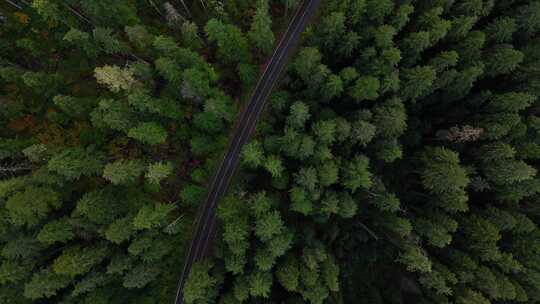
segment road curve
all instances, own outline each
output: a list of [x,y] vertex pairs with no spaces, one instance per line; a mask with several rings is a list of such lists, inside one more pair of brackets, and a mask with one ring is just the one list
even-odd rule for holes
[[178,286],[175,304],[184,304],[183,289],[185,282],[193,264],[209,254],[208,249],[215,232],[216,208],[220,199],[226,192],[239,161],[241,149],[248,141],[253,132],[268,99],[287,63],[288,55],[297,43],[309,20],[323,0],[304,0],[301,6],[296,12],[279,42],[254,89],[247,105],[239,116],[226,152],[211,182],[206,200],[199,208],[195,221],[192,239],[188,249],[183,269]]

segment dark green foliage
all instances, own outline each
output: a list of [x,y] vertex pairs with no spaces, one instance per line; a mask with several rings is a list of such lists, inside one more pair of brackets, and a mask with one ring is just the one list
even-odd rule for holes
[[502,74],[506,74],[514,71],[523,60],[524,58],[523,54],[519,51],[508,45],[497,45],[485,55],[487,55],[485,63],[486,65],[486,76],[494,76]]
[[250,32],[248,32],[248,36],[254,46],[265,54],[269,54],[271,52],[274,42],[274,35],[271,28],[271,18],[268,13],[269,7],[268,0],[258,0],[256,3],[256,10],[251,27]]
[[244,62],[248,60],[249,56],[247,40],[241,32],[236,26],[229,24],[225,24],[221,21],[216,19],[210,19],[204,28],[209,41],[217,45],[217,53],[224,62]]
[[52,296],[56,295],[59,290],[65,287],[69,284],[70,280],[69,276],[61,275],[55,273],[47,269],[46,269],[34,274],[31,280],[25,285],[24,290],[24,295],[26,298],[34,300],[44,298],[49,298]]
[[365,76],[367,77],[362,77],[358,79],[352,88],[350,93],[351,97],[353,97],[355,101],[372,100],[376,99],[379,96],[380,82],[377,78],[370,76]]
[[113,243],[119,244],[129,239],[132,235],[134,231],[132,224],[132,217],[125,217],[114,221],[107,227],[104,233],[105,234],[105,238]]
[[343,176],[342,181],[343,186],[350,190],[352,192],[354,192],[360,187],[367,189],[371,188],[371,173],[368,171],[369,167],[369,159],[363,155],[360,155],[355,157],[344,166],[342,176]]
[[486,30],[488,37],[498,43],[503,43],[511,41],[513,35],[517,30],[517,25],[515,19],[507,17],[502,17],[504,18],[499,18],[490,23],[486,28]]
[[[540,91],[540,3],[536,0],[504,1],[483,0],[435,1],[327,0],[304,34],[290,65],[248,145],[243,147],[240,167],[226,197],[219,203],[214,259],[194,265],[184,293],[186,303],[454,303],[458,304],[533,303],[540,302],[540,222],[538,166],[540,147],[538,110]],[[279,35],[301,1],[66,1],[38,0],[18,11],[15,6],[1,3],[0,82],[0,303],[167,303],[173,300],[194,216],[207,194],[208,181],[221,160],[237,111],[243,107]]]
[[155,228],[162,227],[167,217],[176,207],[175,205],[171,204],[159,204],[159,203],[152,206],[147,205],[142,207],[134,218],[133,221],[133,226],[137,229],[151,229]]
[[[258,65],[264,58],[247,43],[255,38],[261,51],[270,52],[273,44],[272,22],[273,16],[270,3],[261,2],[252,34],[248,34],[248,23],[230,19],[215,3],[195,2],[182,5],[152,1],[71,1],[63,2],[44,0],[25,3],[1,4],[0,107],[0,303],[165,303],[173,300],[183,252],[191,231],[189,227],[206,192],[205,186],[217,157],[223,150],[240,101],[258,76]],[[236,18],[247,16],[252,6],[240,6]],[[274,248],[284,251],[287,246],[276,237]],[[241,80],[235,73],[242,70]],[[199,32],[204,27],[208,36]]]
[[160,273],[159,269],[145,264],[141,264],[130,270],[126,274],[123,281],[123,286],[129,289],[138,288],[142,288],[152,281],[154,281]]
[[73,228],[70,224],[68,220],[62,218],[61,220],[50,222],[43,226],[38,235],[37,234],[37,239],[41,242],[48,245],[58,242],[63,243],[70,240],[74,237]]
[[11,223],[16,226],[23,226],[21,225],[33,226],[37,225],[39,221],[46,217],[50,211],[60,208],[62,202],[59,193],[43,187],[27,187],[24,191],[18,192],[10,196],[5,203],[6,214]]
[[96,175],[100,173],[102,169],[102,162],[101,155],[90,149],[76,148],[67,149],[58,154],[53,156],[49,161],[47,165],[47,169],[62,175],[68,179],[77,179],[83,176],[87,176]]
[[[537,175],[538,143],[537,103],[539,94],[538,51],[538,1],[386,1],[326,1],[323,15],[306,34],[306,44],[294,58],[280,94],[273,98],[271,111],[256,137],[245,149],[242,179],[229,199],[235,202],[237,216],[223,217],[225,248],[217,254],[234,280],[233,287],[224,286],[222,302],[249,302],[252,296],[302,303],[536,303],[540,294],[537,253],[539,213],[535,205],[540,188]],[[295,236],[283,259],[275,260],[263,251],[264,241],[275,237],[268,231],[293,231]],[[274,203],[257,205],[255,217],[244,215],[245,191],[265,192]],[[275,281],[262,275],[261,271],[272,273]],[[277,206],[280,214],[265,213]]]
[[53,271],[58,274],[74,276],[86,273],[96,264],[100,262],[106,255],[107,251],[105,247],[97,247],[83,248],[78,246],[74,246],[64,250],[62,254],[56,258],[52,266]]
[[433,83],[436,77],[436,71],[432,67],[428,66],[421,66],[411,69],[405,69],[403,72],[403,82],[401,86],[403,90],[401,94],[405,99],[415,99],[425,94],[429,90]]
[[194,265],[188,279],[186,283],[186,291],[184,295],[184,299],[186,303],[192,304],[203,303],[207,303],[213,301],[216,297],[218,293],[218,287],[219,281],[211,277],[208,272],[210,271],[212,264],[208,262],[202,262]]
[[456,153],[445,149],[437,148],[426,150],[426,152],[422,158],[425,165],[425,168],[422,173],[423,186],[430,191],[434,193],[442,193],[463,190],[467,185],[469,181],[465,170],[459,166],[459,159]]
[[160,125],[156,123],[151,122],[149,123],[141,123],[128,131],[128,136],[132,138],[136,139],[144,144],[153,145],[161,144],[165,142],[167,137],[167,132]]
[[91,120],[93,125],[99,128],[109,128],[113,130],[122,131],[127,132],[134,124],[133,120],[134,118],[134,114],[131,109],[124,104],[111,99],[105,99],[99,101],[98,107],[95,108],[91,113]]

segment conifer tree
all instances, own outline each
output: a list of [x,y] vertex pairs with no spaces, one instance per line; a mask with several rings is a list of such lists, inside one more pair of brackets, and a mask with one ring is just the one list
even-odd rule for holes
[[268,0],[258,0],[256,3],[256,9],[251,28],[247,35],[256,48],[263,52],[264,54],[268,54],[271,50],[274,42],[274,35],[271,28],[271,18],[268,13],[269,7]]
[[137,180],[144,170],[144,165],[140,162],[136,160],[126,160],[122,159],[106,165],[103,171],[103,177],[109,181],[114,184],[126,184],[135,182]]

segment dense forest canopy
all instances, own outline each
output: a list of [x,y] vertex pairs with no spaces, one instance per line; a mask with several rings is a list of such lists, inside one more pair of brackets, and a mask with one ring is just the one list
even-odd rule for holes
[[85,1],[42,0],[38,1],[1,1],[0,61],[0,303],[165,303],[173,301],[194,214],[206,191],[205,184],[227,142],[229,128],[258,74],[259,65],[273,48],[274,40],[271,12],[277,27],[287,20],[296,3],[275,3],[273,12],[267,1],[231,1],[226,4],[218,1]]
[[[540,153],[540,0],[326,0],[304,35],[249,144],[243,148],[241,165],[227,195],[218,206],[219,225],[213,257],[195,264],[185,286],[185,303],[276,303],[453,303],[457,304],[540,303],[540,180],[538,176]],[[276,42],[301,0],[176,0],[86,0],[0,1],[0,303],[172,303],[198,205],[205,199],[208,181],[227,146],[230,131]]]

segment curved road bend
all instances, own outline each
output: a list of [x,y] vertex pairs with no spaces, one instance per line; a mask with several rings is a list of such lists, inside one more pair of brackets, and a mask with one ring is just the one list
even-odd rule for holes
[[287,63],[287,56],[295,46],[310,19],[323,0],[304,0],[301,6],[296,12],[269,61],[264,71],[255,87],[247,105],[239,116],[227,150],[212,180],[206,201],[200,205],[194,227],[194,231],[178,286],[175,304],[184,304],[183,289],[185,282],[193,264],[208,254],[208,249],[215,231],[216,213],[216,208],[220,198],[225,194],[235,170],[238,164],[242,147],[246,144],[254,130],[266,103],[271,93]]

